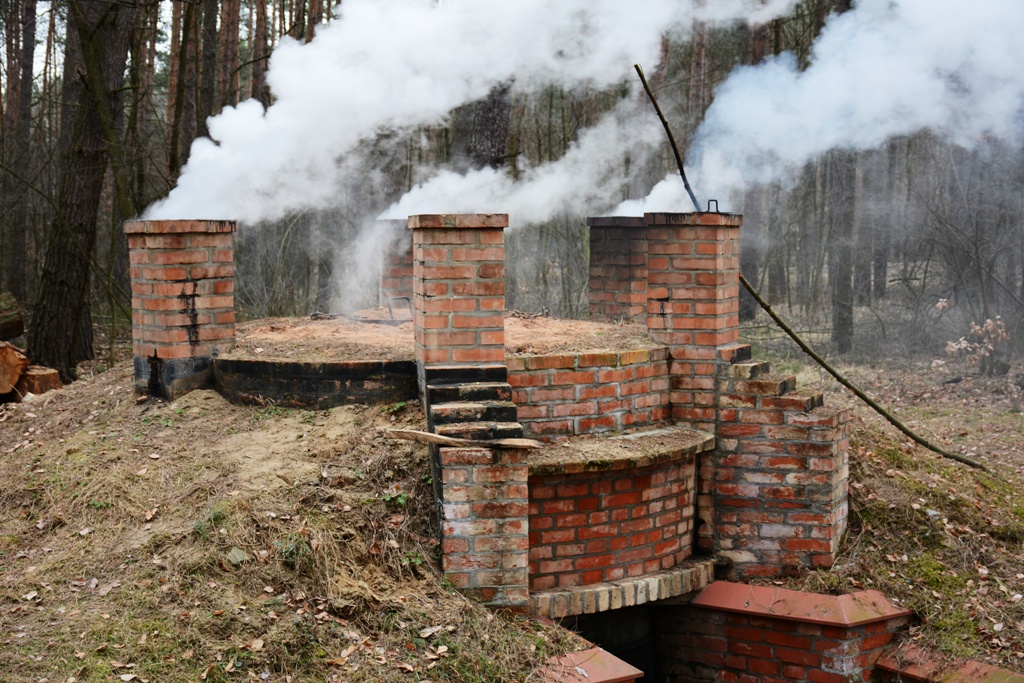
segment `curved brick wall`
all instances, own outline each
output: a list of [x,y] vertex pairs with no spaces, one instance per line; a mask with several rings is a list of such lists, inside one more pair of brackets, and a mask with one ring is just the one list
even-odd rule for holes
[[672,567],[692,555],[693,542],[695,457],[688,453],[683,458],[645,467],[570,474],[561,473],[529,476],[530,591],[542,591],[611,581],[648,574]]
[[513,400],[519,406],[518,418],[527,436],[560,437],[623,430],[665,423],[669,416],[669,379],[668,348],[619,352],[511,357],[507,359],[508,381],[513,388]]

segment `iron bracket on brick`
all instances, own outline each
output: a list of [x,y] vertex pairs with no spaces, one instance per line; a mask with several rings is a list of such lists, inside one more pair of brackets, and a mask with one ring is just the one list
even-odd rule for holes
[[392,306],[392,302],[404,300],[409,311],[410,319],[415,317],[413,311],[411,298],[407,296],[398,296],[389,298],[386,302],[391,320],[395,320],[394,312]]

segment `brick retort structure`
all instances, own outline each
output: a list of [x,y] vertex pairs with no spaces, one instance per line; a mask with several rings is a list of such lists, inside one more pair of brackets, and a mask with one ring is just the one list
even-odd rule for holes
[[[766,576],[789,573],[802,567],[831,565],[847,520],[848,443],[847,432],[848,412],[823,408],[821,394],[797,394],[795,378],[771,375],[768,363],[750,362],[750,347],[738,342],[740,216],[728,214],[645,214],[642,227],[635,218],[591,219],[591,273],[625,276],[628,284],[591,286],[591,312],[608,311],[609,290],[629,300],[625,292],[646,291],[649,338],[668,347],[669,404],[672,421],[715,433],[719,448],[698,457],[698,548],[734,563],[736,576]],[[606,267],[601,259],[610,259],[613,267]],[[628,259],[622,254],[628,244]]]
[[816,683],[866,683],[877,680],[874,665],[896,633],[909,623],[910,611],[896,607],[875,590],[839,596],[820,595],[768,586],[753,586],[719,581],[710,585],[687,606],[661,608],[657,613],[658,651],[668,680],[678,683],[699,683],[705,681],[744,683],[780,683],[784,681],[810,681]]
[[194,389],[212,386],[212,360],[217,354],[234,348],[235,338],[234,283],[234,222],[205,220],[126,221],[123,227],[128,239],[132,287],[133,347],[136,390],[173,399]]

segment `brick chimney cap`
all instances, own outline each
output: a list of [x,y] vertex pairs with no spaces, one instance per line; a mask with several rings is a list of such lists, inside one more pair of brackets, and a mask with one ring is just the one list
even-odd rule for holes
[[237,229],[237,222],[228,220],[187,219],[189,220],[130,220],[123,223],[124,234],[161,234],[184,233],[234,233]]
[[502,229],[509,226],[509,214],[423,214],[410,216],[408,220],[408,226],[412,229]]
[[643,216],[593,216],[586,219],[586,224],[591,227],[596,227],[600,228],[607,227],[627,227],[640,228],[645,227],[645,221]]
[[693,226],[716,227],[742,227],[743,219],[742,214],[722,213],[686,213],[654,212],[644,214],[644,220],[647,226]]

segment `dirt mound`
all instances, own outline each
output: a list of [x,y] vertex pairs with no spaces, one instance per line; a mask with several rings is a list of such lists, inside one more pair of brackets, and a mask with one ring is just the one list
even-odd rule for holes
[[387,440],[383,430],[395,425],[422,429],[424,418],[416,405],[351,406],[316,412],[233,406],[211,391],[195,391],[171,403],[151,399],[140,402],[131,392],[131,366],[125,365],[24,404],[0,406],[0,643],[0,667],[5,681],[111,680],[135,674],[136,680],[409,681],[409,673],[438,680],[525,680],[542,659],[570,645],[564,633],[529,621],[496,617],[443,586],[437,566],[436,522],[426,449],[417,444]]

